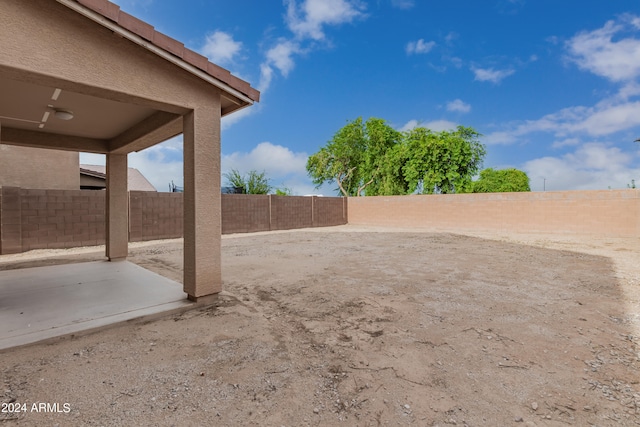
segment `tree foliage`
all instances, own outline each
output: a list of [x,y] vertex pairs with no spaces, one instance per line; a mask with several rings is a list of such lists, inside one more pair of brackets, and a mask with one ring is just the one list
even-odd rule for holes
[[307,170],[312,179],[313,183],[319,186],[326,182],[335,182],[343,196],[353,196],[362,195],[373,184],[373,189],[377,186],[376,182],[380,179],[384,171],[385,153],[401,140],[401,134],[389,126],[381,119],[371,118],[364,122],[360,117],[340,129],[326,145],[308,159]]
[[371,118],[365,122],[360,117],[340,129],[327,144],[308,159],[307,170],[315,185],[335,182],[343,196],[412,194],[417,193],[449,193],[470,191],[471,179],[479,170],[486,152],[483,145],[478,141],[480,134],[471,128],[460,126],[454,131],[434,132],[425,128],[415,128],[407,132],[400,132],[387,125],[383,119]]
[[243,175],[236,169],[232,169],[231,171],[223,175],[227,180],[229,186],[235,187],[243,189],[244,194],[268,194],[272,188],[266,175],[266,172],[259,172],[255,170],[250,170],[247,175]]
[[293,190],[290,188],[286,186],[281,187],[275,189],[275,195],[282,196],[289,196],[293,195]]
[[479,179],[473,182],[472,189],[474,193],[503,192],[525,192],[530,191],[529,178],[525,172],[512,168],[497,170],[488,168],[481,171]]
[[460,193],[469,192],[472,178],[479,171],[486,151],[484,147],[478,140],[480,134],[469,127],[458,126],[455,131],[432,132],[431,130],[423,128],[415,128],[406,133],[407,152],[408,156],[402,169],[410,193],[417,192],[421,194],[446,193]]

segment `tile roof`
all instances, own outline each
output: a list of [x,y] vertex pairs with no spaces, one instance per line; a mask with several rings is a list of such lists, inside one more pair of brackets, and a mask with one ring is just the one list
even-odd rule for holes
[[228,70],[210,62],[205,56],[185,47],[183,43],[155,30],[153,26],[121,10],[119,6],[107,0],[74,0],[79,4],[99,14],[123,28],[150,42],[157,47],[179,58],[209,75],[225,83],[230,87],[243,94],[253,101],[259,101],[260,95],[259,91],[251,87],[249,83],[232,75]]
[[[158,191],[144,176],[138,169],[129,167],[128,170],[128,190],[131,191]],[[94,165],[80,164],[80,174],[84,174],[100,178],[106,179],[106,166],[102,165]]]

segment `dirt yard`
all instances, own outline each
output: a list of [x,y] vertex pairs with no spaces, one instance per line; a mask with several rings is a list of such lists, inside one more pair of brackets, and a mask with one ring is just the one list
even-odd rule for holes
[[[433,426],[640,426],[640,240],[538,235],[462,235],[410,230],[387,231],[348,227],[223,237],[223,276],[225,289],[214,306],[143,324],[127,324],[85,336],[1,352],[0,402],[59,402],[61,413],[28,413],[17,416],[0,412],[0,426],[257,425],[261,426],[406,425]],[[130,260],[177,281],[181,280],[182,243],[178,240],[131,245]],[[100,258],[101,253],[91,249],[50,253],[44,251],[1,258],[0,269]]]

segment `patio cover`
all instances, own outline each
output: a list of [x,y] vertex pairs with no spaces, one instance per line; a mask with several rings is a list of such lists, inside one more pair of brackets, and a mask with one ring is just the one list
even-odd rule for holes
[[182,133],[184,137],[184,290],[192,301],[221,291],[220,152],[220,118],[259,101],[259,92],[249,85],[177,41],[157,31],[150,25],[120,10],[118,6],[105,0],[4,0],[0,4],[0,132],[0,142],[5,144],[106,154],[107,181],[106,204],[106,255],[110,261],[126,259],[128,251],[127,153],[144,149]]

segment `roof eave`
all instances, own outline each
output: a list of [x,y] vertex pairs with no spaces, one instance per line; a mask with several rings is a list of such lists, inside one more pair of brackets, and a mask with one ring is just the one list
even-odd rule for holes
[[[127,29],[105,16],[81,4],[76,0],[55,0],[58,2],[99,24],[128,40],[141,46],[166,60],[196,76],[236,98],[235,100],[226,95],[225,98],[229,99],[241,108],[252,105],[254,102],[259,101],[260,92],[250,87],[246,82],[242,81],[248,88],[247,93],[244,93],[183,59],[163,49],[139,35]],[[198,54],[186,48],[185,53],[193,56]],[[207,61],[206,66],[216,66]]]

